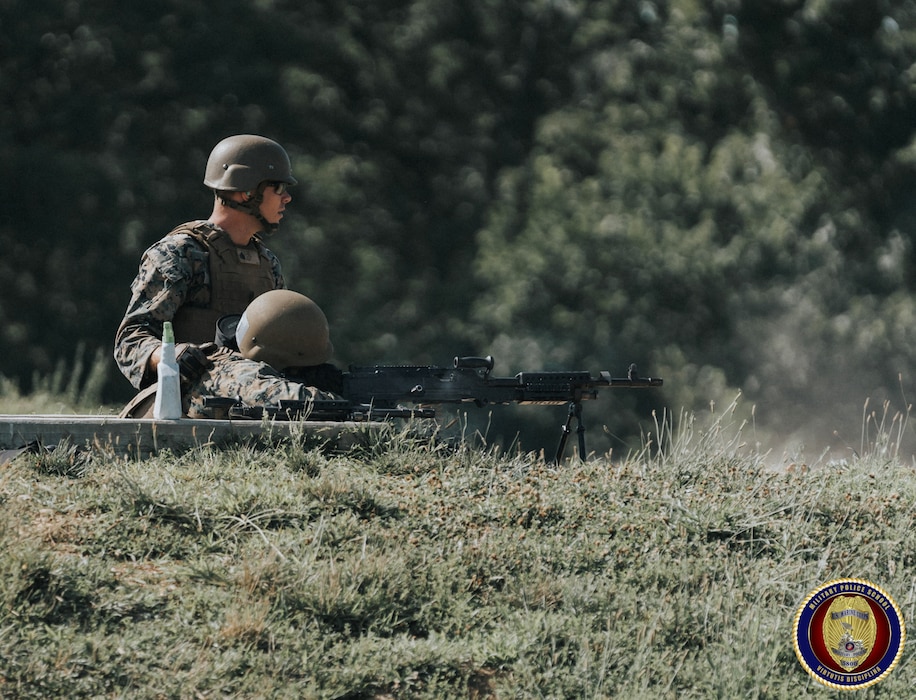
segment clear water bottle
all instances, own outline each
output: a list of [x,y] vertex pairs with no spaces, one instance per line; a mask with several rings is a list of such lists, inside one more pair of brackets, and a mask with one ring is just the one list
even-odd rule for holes
[[160,361],[157,368],[157,391],[154,406],[154,418],[160,420],[170,420],[182,418],[181,394],[180,389],[180,375],[176,357],[174,334],[171,322],[164,322]]

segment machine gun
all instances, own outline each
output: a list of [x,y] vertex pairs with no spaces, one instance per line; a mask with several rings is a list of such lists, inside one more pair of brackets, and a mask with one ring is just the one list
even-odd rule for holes
[[568,411],[555,456],[556,463],[562,458],[572,427],[572,420],[576,419],[580,457],[585,455],[585,428],[582,421],[582,401],[597,398],[599,390],[605,388],[650,388],[663,386],[663,379],[640,377],[635,364],[631,364],[626,378],[616,378],[602,370],[596,378],[586,371],[521,372],[512,377],[490,376],[495,363],[492,356],[480,357],[455,357],[451,367],[395,365],[351,366],[347,372],[330,365],[286,369],[283,373],[288,379],[338,394],[343,400],[283,401],[274,406],[246,406],[233,399],[207,398],[204,404],[213,409],[227,411],[228,417],[258,419],[266,415],[279,419],[330,420],[366,420],[390,418],[434,418],[435,410],[431,405],[472,403],[480,407],[500,404],[567,405]]

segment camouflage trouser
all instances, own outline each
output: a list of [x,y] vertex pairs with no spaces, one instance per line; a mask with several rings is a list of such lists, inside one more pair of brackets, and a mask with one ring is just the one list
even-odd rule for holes
[[286,379],[269,365],[245,358],[240,354],[225,348],[221,348],[209,356],[214,365],[193,384],[183,390],[186,412],[189,417],[212,417],[210,409],[204,408],[204,397],[234,398],[249,406],[264,406],[275,405],[281,400],[293,400],[306,401],[321,393],[313,388]]

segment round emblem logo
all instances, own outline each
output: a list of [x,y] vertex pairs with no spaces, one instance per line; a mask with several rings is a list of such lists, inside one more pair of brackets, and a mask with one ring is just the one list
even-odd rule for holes
[[861,579],[837,579],[820,586],[808,595],[796,612],[794,628],[794,644],[797,657],[806,671],[819,682],[834,689],[859,689],[875,684],[887,676],[897,663],[903,651],[905,638],[905,624],[899,608],[887,593],[875,585]]

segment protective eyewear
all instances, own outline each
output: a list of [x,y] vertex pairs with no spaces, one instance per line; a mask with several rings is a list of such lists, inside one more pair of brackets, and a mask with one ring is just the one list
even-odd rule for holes
[[281,196],[286,193],[289,187],[289,183],[285,182],[270,182],[269,186],[273,188],[276,194]]

